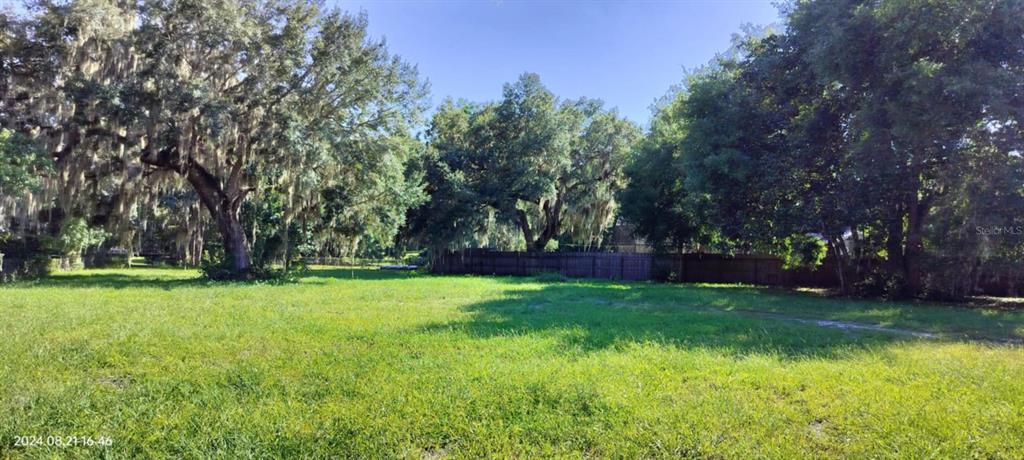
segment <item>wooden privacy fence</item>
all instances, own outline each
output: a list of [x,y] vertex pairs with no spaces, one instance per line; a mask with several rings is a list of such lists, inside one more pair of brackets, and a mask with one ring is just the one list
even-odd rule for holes
[[554,272],[568,277],[595,278],[619,280],[655,280],[685,282],[738,283],[787,286],[812,286],[829,287],[838,285],[838,278],[831,263],[827,263],[815,270],[785,270],[781,260],[775,257],[751,255],[730,256],[714,254],[670,254],[595,252],[528,253],[481,250],[466,250],[442,254],[433,260],[432,269],[435,273],[449,274],[530,275],[545,272]]
[[651,279],[651,254],[637,253],[608,253],[566,252],[554,253],[506,252],[479,250],[467,250],[440,255],[433,261],[432,270],[436,273],[454,274],[531,275],[547,272],[559,273],[571,277],[582,277],[624,280],[644,280]]

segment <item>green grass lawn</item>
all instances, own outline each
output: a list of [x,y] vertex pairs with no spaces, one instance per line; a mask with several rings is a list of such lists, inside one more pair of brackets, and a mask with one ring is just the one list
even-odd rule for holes
[[[186,270],[139,269],[66,273],[41,282],[0,287],[0,458],[41,457],[370,457],[441,458],[516,457],[792,457],[1024,458],[1024,348],[997,341],[1024,337],[1024,314],[1015,312],[829,299],[757,288],[585,282],[545,283],[525,278],[443,277],[364,270],[317,269],[294,284],[207,283]],[[829,328],[788,320],[789,316],[848,321],[943,334],[940,339],[921,339],[902,334]],[[112,447],[14,447],[15,436],[107,436]]]

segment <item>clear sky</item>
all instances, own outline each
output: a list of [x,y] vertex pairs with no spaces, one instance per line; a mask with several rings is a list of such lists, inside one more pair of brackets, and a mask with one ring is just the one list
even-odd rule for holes
[[370,33],[376,38],[385,37],[390,51],[419,66],[420,75],[430,81],[432,104],[437,105],[447,96],[482,102],[500,99],[502,85],[525,72],[537,72],[546,86],[561,98],[589,97],[603,99],[608,107],[617,107],[622,114],[644,126],[650,118],[649,106],[673,85],[681,82],[685,69],[693,69],[707,63],[716,53],[727,50],[731,37],[745,22],[761,25],[778,22],[778,13],[771,0],[694,0],[626,2],[568,0],[548,1],[489,1],[333,0],[334,4],[351,11],[364,10],[368,15]]

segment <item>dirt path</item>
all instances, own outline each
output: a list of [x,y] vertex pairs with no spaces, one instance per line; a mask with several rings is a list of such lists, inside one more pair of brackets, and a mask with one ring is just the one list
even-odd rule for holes
[[1004,345],[1011,344],[1019,345],[1024,343],[1021,339],[1001,339],[982,337],[976,337],[964,334],[945,334],[873,325],[853,322],[832,320],[801,318],[778,313],[738,309],[726,310],[712,307],[707,310],[722,313],[731,313],[743,316],[798,323],[848,331],[859,331],[878,332],[924,339],[942,339],[965,340],[998,344]]

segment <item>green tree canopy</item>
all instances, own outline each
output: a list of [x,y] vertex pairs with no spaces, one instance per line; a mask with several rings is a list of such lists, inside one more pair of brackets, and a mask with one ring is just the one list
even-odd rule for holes
[[[1006,238],[1001,242],[976,237],[973,222],[997,227],[1019,225],[1024,186],[1021,167],[1024,72],[1024,9],[1014,0],[849,2],[797,2],[786,9],[786,32],[746,40],[735,55],[724,58],[689,80],[686,90],[658,116],[671,122],[673,137],[655,123],[644,154],[633,170],[635,184],[653,181],[658,191],[631,189],[628,203],[659,203],[630,211],[642,234],[656,241],[672,240],[671,228],[703,227],[739,248],[785,253],[793,235],[817,234],[828,244],[844,275],[846,263],[883,258],[891,283],[906,295],[942,287],[940,264],[929,259],[953,258],[974,267],[993,253],[1013,254],[1023,241]],[[670,219],[677,227],[659,223],[660,216]],[[674,171],[672,175],[658,174],[661,168]],[[945,244],[958,234],[958,245]]]
[[[425,88],[418,80],[415,68],[388,54],[384,44],[367,38],[366,18],[324,9],[320,3],[301,1],[147,1],[128,3],[98,0],[65,3],[39,2],[25,19],[4,18],[17,24],[4,36],[5,76],[3,123],[35,138],[53,154],[60,172],[55,187],[64,190],[58,202],[70,215],[84,215],[103,193],[117,201],[115,216],[129,216],[143,195],[181,186],[192,191],[212,216],[231,270],[243,274],[251,269],[250,243],[240,215],[243,204],[271,192],[281,194],[282,227],[286,228],[295,215],[322,215],[323,189],[344,187],[354,209],[329,216],[335,222],[322,228],[335,229],[342,218],[396,232],[398,223],[378,224],[382,215],[399,216],[418,198],[405,185],[405,164],[419,150],[408,134],[421,109]],[[86,183],[108,184],[91,197],[78,194]],[[361,205],[369,196],[388,196],[371,206]],[[382,212],[385,202],[398,209]]]
[[[542,85],[537,74],[524,74],[518,81],[505,86],[503,98],[499,103],[480,105],[446,102],[435,115],[428,134],[430,152],[426,169],[430,184],[430,202],[419,212],[421,233],[433,247],[465,246],[495,240],[516,246],[516,239],[530,251],[544,250],[550,242],[565,234],[582,245],[600,242],[601,233],[612,223],[616,206],[615,195],[625,184],[624,168],[639,132],[638,128],[612,111],[604,110],[600,101],[586,99],[561,102]],[[513,229],[520,234],[511,238]]]

